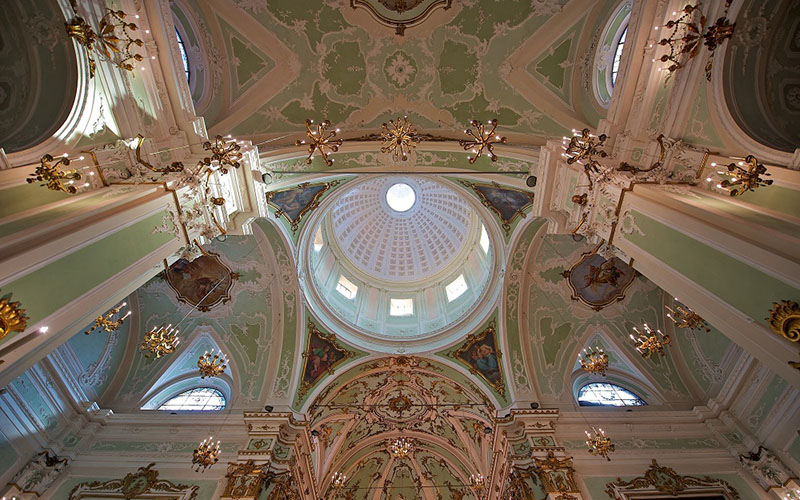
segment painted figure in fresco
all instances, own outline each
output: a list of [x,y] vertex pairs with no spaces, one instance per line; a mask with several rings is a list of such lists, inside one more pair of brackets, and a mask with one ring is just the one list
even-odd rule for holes
[[229,270],[219,260],[216,255],[203,255],[191,261],[181,258],[170,266],[167,275],[167,280],[171,287],[178,293],[179,297],[193,305],[208,306],[215,304],[224,299],[234,278]]
[[591,287],[595,291],[597,291],[598,286],[602,284],[606,284],[617,288],[619,278],[622,277],[622,273],[611,260],[603,262],[600,266],[589,265],[589,271],[585,277],[585,288]]
[[476,347],[473,351],[471,356],[473,366],[491,381],[495,381],[499,379],[499,370],[497,357],[492,346],[484,343]]
[[330,346],[326,345],[319,345],[311,348],[309,359],[310,365],[310,378],[315,379],[329,369],[333,362],[333,359]]

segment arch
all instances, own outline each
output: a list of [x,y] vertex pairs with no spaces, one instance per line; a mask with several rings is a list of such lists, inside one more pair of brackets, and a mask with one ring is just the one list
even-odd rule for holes
[[[232,393],[230,385],[223,377],[219,377],[203,379],[196,375],[191,375],[181,379],[161,389],[141,406],[141,410],[160,410],[163,405],[175,397],[196,389],[207,388],[213,389],[222,395],[225,400],[225,405],[222,409],[230,407]],[[185,411],[197,411],[195,410],[182,410]],[[180,410],[168,410],[171,411],[182,411]]]
[[[440,363],[426,358],[406,357],[372,359],[349,368],[316,395],[306,409],[315,441],[314,448],[317,480],[325,492],[333,470],[348,475],[348,486],[382,487],[390,482],[400,466],[423,487],[429,486],[424,471],[436,461],[453,480],[452,484],[465,484],[471,473],[488,475],[491,464],[495,405],[473,380]],[[411,440],[413,450],[402,460],[394,458],[389,449],[390,442],[401,437]]]
[[0,64],[4,69],[0,77],[0,145],[7,154],[23,152],[61,134],[64,125],[69,126],[74,117],[75,106],[81,86],[79,64],[73,42],[63,34],[66,11],[57,0],[33,0],[25,2],[18,0],[8,0],[0,13]]
[[[206,112],[213,93],[213,78],[214,66],[209,63],[209,49],[210,39],[206,29],[198,24],[198,18],[184,0],[170,0],[169,5],[175,30],[174,43],[169,43],[175,52],[173,56],[175,63],[180,63],[179,68],[183,68],[183,54],[185,54],[190,72],[187,81],[190,96],[199,116]],[[183,52],[180,46],[181,40],[183,44]]]

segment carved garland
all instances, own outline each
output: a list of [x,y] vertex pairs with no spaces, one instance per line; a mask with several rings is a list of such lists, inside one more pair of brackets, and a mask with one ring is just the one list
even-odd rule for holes
[[685,492],[692,494],[702,491],[719,493],[729,500],[738,500],[739,496],[737,491],[725,481],[708,477],[680,476],[672,468],[659,466],[654,458],[650,467],[643,476],[626,482],[619,478],[614,483],[607,483],[605,492],[614,500],[628,500],[632,497],[639,497],[643,494],[661,493],[676,496]]
[[70,493],[69,500],[77,500],[94,497],[100,494],[130,500],[148,494],[148,498],[162,498],[172,500],[196,500],[198,489],[198,485],[175,484],[170,481],[158,479],[159,471],[152,469],[155,463],[151,463],[145,467],[140,467],[136,473],[129,473],[122,479],[111,480],[105,482],[95,481],[77,484]]

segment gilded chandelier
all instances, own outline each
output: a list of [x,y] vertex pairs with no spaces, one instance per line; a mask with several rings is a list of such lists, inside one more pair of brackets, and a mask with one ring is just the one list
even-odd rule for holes
[[209,437],[201,442],[198,447],[194,449],[192,461],[193,467],[195,471],[203,471],[217,463],[219,459],[220,449],[220,441],[214,442],[212,437]]
[[659,330],[653,330],[645,323],[643,326],[643,332],[636,327],[633,328],[638,336],[636,338],[632,333],[630,337],[634,342],[636,350],[645,358],[650,359],[656,352],[664,357],[665,353],[664,347],[669,344],[671,340],[669,335],[665,335]]
[[599,173],[599,162],[594,158],[598,156],[603,158],[607,156],[607,152],[603,148],[608,137],[604,134],[597,136],[593,135],[586,127],[582,131],[573,130],[573,138],[563,137],[563,148],[565,152],[561,155],[566,159],[566,162],[569,166],[575,163],[582,165],[589,181],[589,189],[592,189],[593,185],[591,173]]
[[479,473],[478,475],[470,474],[469,481],[470,485],[474,490],[478,491],[482,491],[484,487],[485,483],[485,479],[483,475]]
[[615,451],[615,445],[612,443],[610,438],[606,436],[603,430],[592,427],[592,433],[585,431],[587,438],[586,443],[589,453],[594,456],[601,456],[605,458],[609,461],[611,460],[609,454]]
[[124,301],[123,303],[109,310],[109,312],[105,315],[96,318],[93,325],[87,330],[84,332],[87,336],[94,330],[99,328],[109,333],[113,332],[123,324],[124,320],[132,314],[130,310],[123,316],[115,320],[113,318],[128,304]]
[[414,127],[407,116],[393,120],[389,120],[389,124],[383,122],[382,127],[381,137],[383,141],[381,152],[386,153],[391,153],[395,161],[401,160],[406,161],[409,154],[421,140]]
[[[669,47],[669,53],[660,57],[661,62],[670,63],[666,69],[671,73],[683,67],[680,59],[687,54],[689,61],[697,56],[700,48],[704,45],[710,52],[709,60],[705,68],[706,77],[710,82],[713,56],[716,49],[726,40],[732,37],[735,26],[725,17],[732,0],[726,0],[726,7],[724,13],[703,33],[706,28],[707,18],[699,11],[700,3],[694,5],[688,4],[680,12],[680,16],[669,21],[664,27],[672,30],[670,36],[659,41],[659,45]],[[685,28],[680,34],[681,27]]]
[[666,315],[678,328],[684,328],[694,330],[705,330],[707,333],[711,331],[706,321],[696,313],[687,307],[686,308],[678,304],[674,310],[668,306],[666,308],[671,312]]
[[211,153],[211,157],[206,157],[198,164],[206,167],[211,166],[214,161],[218,162],[220,171],[223,175],[228,173],[228,167],[239,169],[242,156],[241,147],[237,142],[231,142],[227,141],[221,135],[216,135],[214,142],[209,141],[203,142],[203,148]]
[[332,475],[331,482],[331,486],[334,488],[339,488],[343,487],[348,477],[340,472],[336,472]]
[[[718,174],[728,177],[720,182],[716,187],[729,191],[731,197],[740,196],[748,191],[753,191],[759,187],[772,185],[773,180],[769,179],[762,179],[761,176],[769,176],[764,166],[758,163],[757,159],[752,155],[748,155],[744,160],[737,163],[730,163],[727,167],[727,171],[719,171]],[[747,165],[746,169],[741,167]]]
[[80,180],[82,178],[80,173],[73,169],[67,170],[62,170],[61,167],[66,167],[70,165],[70,160],[67,156],[59,157],[57,161],[51,154],[45,154],[40,161],[40,166],[36,167],[35,172],[26,179],[26,182],[30,184],[40,181],[42,186],[54,191],[62,191],[71,194],[77,193],[77,187],[74,185],[76,180]]
[[412,451],[413,447],[411,441],[405,438],[398,438],[390,444],[389,448],[392,455],[396,458],[404,458]]
[[459,145],[466,151],[471,151],[474,155],[467,158],[470,164],[474,164],[477,159],[481,157],[485,150],[492,162],[497,161],[497,156],[493,153],[494,144],[498,143],[505,144],[508,139],[495,134],[496,129],[499,121],[495,118],[488,122],[492,129],[487,130],[485,125],[481,122],[473,119],[470,123],[471,128],[463,131],[472,139],[460,140]]
[[141,47],[144,43],[141,39],[135,38],[132,33],[138,30],[136,24],[125,21],[127,15],[124,11],[107,9],[106,15],[100,20],[98,30],[94,29],[86,20],[79,16],[74,17],[70,22],[66,23],[66,30],[69,37],[75,39],[78,43],[86,48],[89,65],[90,77],[94,77],[96,70],[95,52],[99,56],[123,70],[130,71],[134,69],[133,61],[142,61],[143,57],[132,52],[133,47]]
[[214,354],[213,350],[210,352],[206,351],[198,360],[197,365],[201,374],[201,379],[215,377],[222,375],[227,367],[227,360],[224,354],[220,353]]
[[167,354],[174,352],[180,341],[178,337],[178,332],[171,324],[166,326],[154,327],[146,334],[140,346],[140,350],[145,352],[145,357],[149,357],[154,354],[157,359]]
[[584,349],[582,355],[579,355],[578,359],[582,367],[587,373],[598,374],[605,376],[609,365],[609,360],[608,355],[604,352],[602,348],[597,347],[590,350]]
[[340,129],[328,131],[328,129],[331,125],[330,121],[325,120],[315,126],[313,120],[307,119],[305,123],[307,129],[306,133],[309,143],[304,140],[296,140],[295,146],[307,145],[308,149],[308,156],[304,162],[311,165],[315,151],[319,151],[326,165],[330,167],[333,163],[333,159],[328,158],[329,154],[337,152],[344,140],[335,138]]

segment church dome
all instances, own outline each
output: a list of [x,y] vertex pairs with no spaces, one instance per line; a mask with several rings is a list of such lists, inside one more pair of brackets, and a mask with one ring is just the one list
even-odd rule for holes
[[307,299],[316,315],[330,328],[351,333],[354,338],[349,340],[365,348],[390,352],[412,352],[423,345],[430,350],[431,342],[445,344],[450,336],[461,327],[473,327],[488,314],[488,307],[477,307],[491,296],[496,296],[501,252],[497,249],[501,239],[474,199],[452,184],[419,176],[402,176],[376,176],[350,181],[326,199],[305,228],[300,241],[301,264],[308,279],[303,280]]

